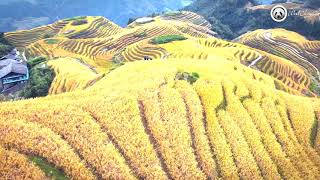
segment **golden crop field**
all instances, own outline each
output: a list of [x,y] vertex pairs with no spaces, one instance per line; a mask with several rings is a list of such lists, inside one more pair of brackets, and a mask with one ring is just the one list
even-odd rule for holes
[[[281,85],[282,89],[293,94],[314,95],[309,89],[312,77],[309,73],[314,71],[308,71],[297,64],[289,58],[277,56],[267,52],[251,48],[247,46],[236,43],[226,41],[210,36],[206,38],[200,38],[194,34],[183,33],[173,26],[164,23],[157,18],[154,23],[137,26],[134,22],[131,26],[136,26],[123,31],[123,32],[107,38],[67,39],[69,38],[56,38],[56,44],[48,44],[47,40],[41,40],[27,47],[27,54],[33,58],[40,55],[52,58],[59,57],[71,57],[81,59],[87,66],[94,67],[98,73],[106,72],[112,68],[115,58],[118,61],[128,62],[142,60],[146,58],[155,59],[165,59],[169,57],[174,58],[189,58],[203,60],[221,58],[225,58],[231,61],[238,62],[267,74],[281,81]],[[151,44],[153,38],[171,34],[186,36],[187,40],[181,41],[175,41],[163,44]],[[290,55],[295,53],[288,52]]]
[[[88,38],[104,38],[117,33],[121,32],[122,28],[110,21],[103,17],[97,16],[86,16],[84,17],[78,17],[61,20],[56,22],[56,23],[45,26],[39,27],[29,30],[24,30],[13,32],[5,33],[5,38],[12,44],[22,49],[35,42],[39,40],[51,38],[64,37],[73,39]],[[82,20],[86,21],[82,24],[73,24],[78,21]]]
[[[315,76],[312,66],[297,60],[300,55],[311,62],[309,57],[316,56],[319,48],[318,42],[308,40],[298,34],[279,29],[271,30],[260,30],[249,33],[231,42],[214,37],[215,33],[211,31],[211,25],[202,17],[194,13],[182,11],[168,13],[147,19],[147,23],[138,19],[125,28],[121,28],[103,17],[78,17],[62,20],[54,24],[30,30],[7,33],[6,38],[14,44],[21,44],[20,49],[24,49],[28,58],[43,56],[49,59],[46,63],[54,72],[55,75],[47,97],[0,103],[0,179],[51,179],[58,176],[64,179],[257,179],[320,179],[320,99],[308,89]],[[56,29],[51,37],[44,36],[54,25]],[[279,47],[273,41],[282,42],[283,47]],[[268,50],[261,48],[263,42]],[[300,54],[300,50],[310,55]]]
[[1,169],[0,173],[0,177],[3,179],[35,179],[39,180],[42,179],[46,179],[46,177],[44,173],[36,166],[28,161],[28,159],[26,156],[19,153],[15,151],[7,150],[1,147],[0,148],[0,169]]
[[257,30],[243,35],[236,41],[248,46],[266,51],[278,56],[285,58],[291,61],[305,69],[311,76],[319,82],[320,80],[320,52],[320,41],[310,41],[305,38],[297,33],[285,30],[286,29],[274,29],[270,30]]
[[[95,17],[91,16],[71,18],[59,21],[54,24],[26,31],[18,31],[5,34],[6,39],[11,43],[17,46],[24,51],[28,57],[35,57],[42,56],[50,58],[69,57],[80,58],[88,65],[96,67],[99,72],[104,72],[109,70],[112,66],[113,57],[122,53],[127,46],[141,41],[159,36],[175,34],[203,38],[211,37],[216,34],[210,30],[211,26],[204,18],[194,13],[182,11],[183,12],[162,15],[155,17],[153,21],[148,23],[141,23],[135,22],[131,24],[126,28],[122,28],[108,20],[100,16]],[[52,27],[55,27],[61,25],[53,32],[51,32]],[[85,23],[81,24],[74,24],[80,21]]]
[[140,60],[144,57],[159,58],[164,59],[169,57],[178,58],[190,58],[200,60],[212,60],[222,58],[231,61],[244,64],[245,65],[265,73],[281,81],[285,86],[283,89],[294,94],[305,94],[309,93],[309,86],[311,81],[309,75],[299,66],[283,58],[255,49],[239,44],[229,42],[212,37],[210,38],[189,38],[188,40],[180,41],[174,41],[169,43],[161,44],[156,46],[149,43],[149,40],[139,42],[127,47],[125,51],[123,51],[122,55],[125,61]]
[[65,27],[67,23],[68,22],[63,21],[59,21],[55,23],[47,26],[44,26],[32,29],[33,30],[24,30],[13,32],[5,33],[5,38],[12,44],[16,47],[20,48],[24,48],[29,45],[39,40],[46,38],[47,35],[49,37],[54,36],[59,33],[59,31]]
[[103,76],[97,74],[93,68],[87,66],[80,61],[76,59],[68,58],[61,58],[59,59],[54,59],[49,61],[48,64],[54,71],[55,73],[55,77],[53,81],[49,90],[49,94],[53,95],[54,94],[58,94],[66,92],[69,92],[77,90],[81,90],[86,88],[90,86],[98,80]]
[[[314,80],[320,82],[319,65],[319,53],[320,44],[316,41],[309,41],[304,37],[296,33],[281,29],[267,30],[259,30],[246,34],[235,40],[235,41],[249,46],[240,45],[236,43],[224,41],[214,37],[215,33],[210,30],[211,26],[203,17],[191,12],[182,11],[180,12],[172,12],[157,16],[146,22],[141,22],[137,20],[133,22],[125,28],[121,28],[103,17],[96,17],[88,16],[71,18],[59,21],[51,25],[33,29],[29,31],[20,31],[6,34],[7,39],[14,44],[19,44],[25,48],[26,55],[29,57],[35,57],[42,56],[50,58],[70,57],[80,59],[85,66],[93,67],[100,75],[107,72],[120,62],[127,62],[148,59],[185,58],[189,58],[202,60],[219,58],[221,57],[233,61],[241,63],[265,73],[281,81],[280,87],[284,90],[293,94],[316,95],[308,89]],[[186,37],[188,40],[155,45],[151,43],[152,39],[166,35],[180,35]],[[51,38],[43,38],[46,30],[57,29]],[[85,21],[85,24],[75,25],[74,23],[80,21]]]
[[[28,171],[28,177],[42,177],[43,175],[39,169],[25,160],[24,156],[35,155],[45,158],[72,179],[184,179],[205,179],[209,178],[238,179],[319,179],[320,157],[319,140],[318,127],[319,99],[292,95],[276,89],[274,78],[235,62],[224,59],[211,60],[175,59],[170,58],[165,60],[142,61],[130,62],[108,74],[102,79],[86,90],[24,101],[2,103],[0,107],[0,138],[1,154],[14,152],[18,155],[8,159],[0,166],[10,169],[2,172],[4,177],[13,177],[12,173],[16,171],[15,162],[22,172]],[[177,78],[180,72],[199,73],[199,78],[193,84]],[[52,60],[53,64],[63,60]]]

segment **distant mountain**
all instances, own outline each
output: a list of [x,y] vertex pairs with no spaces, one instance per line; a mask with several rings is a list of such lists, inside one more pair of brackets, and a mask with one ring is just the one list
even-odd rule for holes
[[19,29],[29,29],[44,24],[48,24],[60,19],[83,15],[104,16],[116,23],[123,26],[127,24],[129,18],[132,17],[142,16],[153,13],[183,8],[193,2],[193,0],[134,0],[136,1],[128,0],[107,1],[103,0],[86,0],[82,1],[62,0],[1,0],[0,5],[0,31],[11,31]]
[[[249,31],[260,29],[283,28],[297,32],[311,39],[320,39],[320,25],[319,18],[320,14],[318,9],[320,6],[313,2],[315,0],[299,1],[290,0],[290,3],[286,3],[282,4],[287,7],[289,11],[295,11],[304,10],[304,12],[308,11],[311,16],[289,16],[285,22],[280,23],[274,22],[270,16],[270,11],[273,5],[267,5],[272,1],[246,0],[199,0],[184,9],[195,12],[205,17],[213,26],[212,30],[218,33],[222,38],[233,39]],[[273,2],[286,2],[286,0],[278,0]],[[291,3],[292,2],[300,2],[298,3]]]
[[270,4],[275,0],[256,0],[256,2],[258,2],[260,4]]

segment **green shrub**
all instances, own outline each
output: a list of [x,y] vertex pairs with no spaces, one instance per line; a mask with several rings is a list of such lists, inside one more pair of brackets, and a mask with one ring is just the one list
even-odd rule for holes
[[139,37],[140,38],[147,37],[147,33],[145,32],[140,32],[142,33],[135,34],[134,37]]
[[77,16],[75,17],[64,19],[64,21],[71,21],[78,20],[82,20],[87,18],[87,16]]
[[29,80],[27,85],[21,93],[20,96],[26,98],[30,98],[47,96],[52,82],[55,76],[55,74],[53,70],[45,64],[43,63],[37,65],[30,70]]
[[152,39],[151,42],[151,43],[156,44],[163,44],[168,43],[174,41],[186,40],[187,38],[181,35],[162,35],[164,36],[160,36]]
[[191,84],[195,83],[200,77],[198,73],[194,72],[190,73],[186,72],[178,72],[176,75],[175,79],[178,80],[184,80],[190,83]]
[[0,57],[2,57],[6,55],[11,51],[12,51],[13,47],[13,46],[0,43]]
[[55,36],[55,34],[47,33],[45,34],[44,34],[43,38],[46,39],[51,38]]
[[31,69],[37,65],[46,61],[48,60],[44,57],[38,57],[28,60],[27,65],[28,63],[28,68]]
[[311,146],[314,147],[316,143],[316,140],[318,132],[319,120],[318,120],[316,115],[315,114],[315,119],[311,130],[310,139]]
[[76,20],[71,23],[71,25],[76,26],[86,24],[89,22],[85,19],[78,19],[80,20]]
[[59,41],[60,40],[54,39],[47,39],[44,41],[48,44],[57,44]]
[[179,15],[182,13],[179,11],[167,11],[169,12],[165,12],[164,15],[165,16],[174,16]]
[[119,56],[114,56],[112,59],[112,64],[111,68],[110,68],[108,73],[109,73],[114,70],[124,65],[125,63],[123,58]]
[[309,90],[318,95],[320,95],[320,84],[319,86],[316,82],[312,82],[310,85],[309,89],[311,89]]
[[37,166],[44,172],[47,177],[50,177],[50,179],[61,180],[66,180],[68,179],[62,171],[58,169],[54,166],[49,163],[48,161],[43,158],[36,156],[31,156],[30,155],[29,160]]
[[0,57],[7,55],[10,51],[12,51],[14,47],[5,39],[4,34],[3,32],[0,32]]
[[5,40],[4,33],[5,32],[0,32],[0,43],[3,44],[7,45],[11,45],[7,40],[6,38]]

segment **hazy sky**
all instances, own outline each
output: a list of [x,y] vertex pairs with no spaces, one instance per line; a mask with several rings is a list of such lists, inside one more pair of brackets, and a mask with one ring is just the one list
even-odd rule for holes
[[42,24],[48,24],[60,19],[76,16],[86,15],[99,16],[104,16],[109,19],[122,26],[125,26],[130,18],[148,15],[152,13],[160,12],[168,10],[176,10],[184,7],[190,4],[194,0],[0,0],[0,31],[10,31],[18,29],[23,29],[38,26]]
[[29,2],[33,4],[36,4],[37,2],[37,0],[0,0],[0,5],[9,4],[7,3],[16,2],[20,2],[18,1],[22,2],[21,1]]

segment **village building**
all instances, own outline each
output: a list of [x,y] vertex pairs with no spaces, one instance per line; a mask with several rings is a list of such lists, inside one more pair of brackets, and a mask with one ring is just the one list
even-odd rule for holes
[[11,59],[21,62],[22,60],[20,56],[20,52],[16,49],[13,49],[12,51],[5,56],[1,57],[0,60],[0,61],[2,60]]
[[28,80],[29,78],[29,74],[28,69],[26,65],[19,62],[15,60],[11,59],[3,59],[5,60],[0,60],[0,92],[2,92],[7,89],[20,83],[22,83]]

